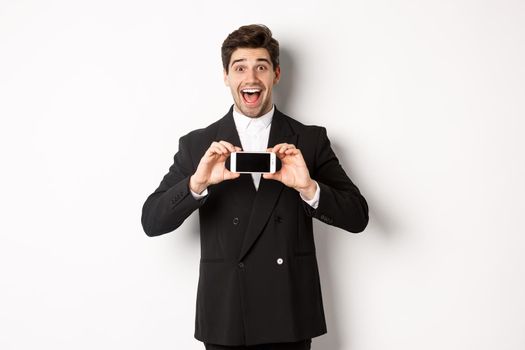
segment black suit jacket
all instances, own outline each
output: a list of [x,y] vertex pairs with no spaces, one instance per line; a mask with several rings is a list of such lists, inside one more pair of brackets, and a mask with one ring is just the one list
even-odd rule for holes
[[368,209],[366,201],[346,174],[332,150],[324,128],[315,126],[306,126],[276,110],[273,117],[268,146],[284,142],[294,144],[301,150],[311,176],[320,186],[319,206],[315,210],[301,199],[298,192],[277,181],[262,179],[257,192],[249,174],[243,174],[239,178],[208,187],[209,195],[204,199],[196,201],[189,191],[189,178],[195,171],[202,156],[213,141],[225,140],[237,146],[241,146],[231,109],[223,118],[203,129],[196,130],[182,137],[173,164],[154,193],[150,195],[143,206],[142,225],[147,235],[156,236],[175,230],[195,210],[199,208],[201,255],[196,311],[195,337],[204,342],[227,345],[250,345],[263,343],[292,342],[314,337],[326,333],[326,328],[312,226],[312,217],[351,232],[361,232],[368,224]]

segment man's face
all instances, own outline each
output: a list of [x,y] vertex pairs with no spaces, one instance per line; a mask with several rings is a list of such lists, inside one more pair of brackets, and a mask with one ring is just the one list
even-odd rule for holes
[[272,88],[280,80],[280,67],[274,68],[271,62],[270,56],[267,50],[263,48],[238,48],[232,54],[229,64],[229,72],[224,71],[224,79],[226,86],[230,87],[237,111],[249,117],[257,118],[270,111],[272,107]]

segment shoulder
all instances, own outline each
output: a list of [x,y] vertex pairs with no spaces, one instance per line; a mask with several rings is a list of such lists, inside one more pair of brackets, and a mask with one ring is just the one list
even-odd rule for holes
[[221,124],[228,116],[228,114],[209,125],[205,127],[193,130],[184,135],[180,139],[180,145],[186,145],[192,147],[202,144],[210,145],[208,144],[214,140],[217,133]]
[[281,118],[283,118],[284,122],[289,125],[291,130],[296,134],[308,137],[314,137],[316,138],[322,136],[326,136],[326,128],[322,126],[316,125],[308,125],[300,122],[296,119],[285,114],[279,111],[278,112]]

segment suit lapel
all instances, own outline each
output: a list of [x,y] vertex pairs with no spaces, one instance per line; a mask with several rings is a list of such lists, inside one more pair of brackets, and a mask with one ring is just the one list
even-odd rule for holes
[[[235,124],[233,117],[233,105],[227,114],[221,119],[217,133],[215,141],[227,141],[235,146],[242,147],[241,143]],[[250,191],[255,192],[255,189],[252,178],[250,174],[242,174],[239,178],[235,180],[238,184],[241,191]],[[229,159],[227,162],[229,163]]]
[[[270,216],[284,186],[282,183],[274,180],[267,180],[262,177],[253,205],[251,214],[240,253],[239,260],[242,260],[249,251],[261,233]],[[276,108],[272,119],[268,147],[272,147],[277,144],[282,143],[287,143],[296,144],[297,138],[286,119]]]
[[233,105],[229,111],[220,121],[219,127],[217,132],[216,139],[217,142],[223,140],[228,142],[234,145],[241,147],[241,143],[235,124],[233,117]]

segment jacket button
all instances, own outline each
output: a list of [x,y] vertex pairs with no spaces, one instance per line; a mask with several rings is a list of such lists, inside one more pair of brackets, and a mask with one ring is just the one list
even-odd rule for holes
[[281,265],[282,263],[283,265],[283,259],[282,258],[278,258],[277,260],[277,264]]
[[239,262],[238,265],[238,267],[242,269],[243,267],[244,269],[244,263],[243,262]]
[[234,225],[238,225],[239,223],[239,218],[237,217],[235,217],[232,222],[233,222]]

